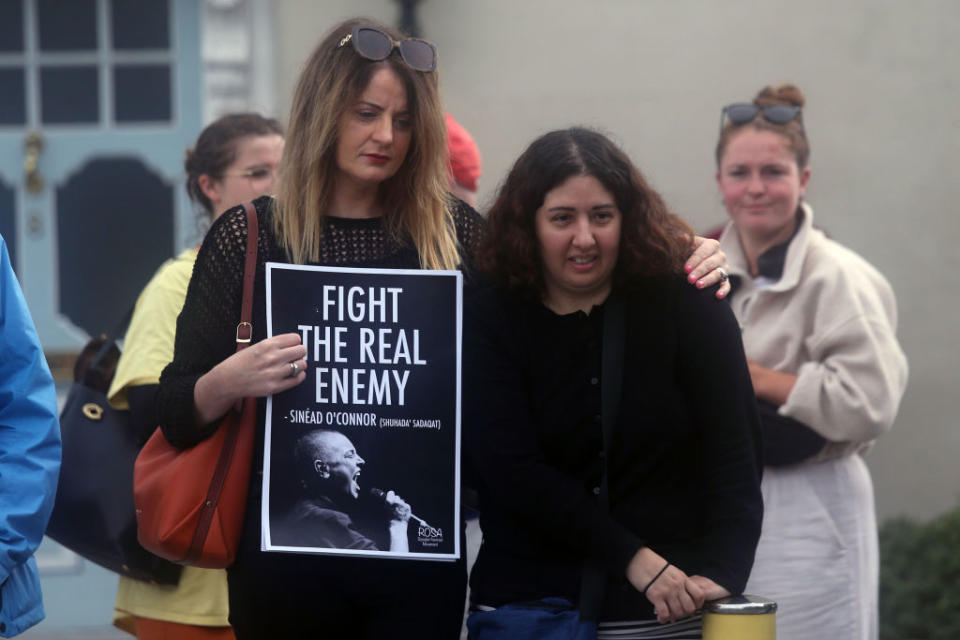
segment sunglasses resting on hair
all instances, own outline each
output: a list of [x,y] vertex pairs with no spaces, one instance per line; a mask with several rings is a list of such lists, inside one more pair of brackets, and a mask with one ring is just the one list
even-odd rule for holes
[[760,106],[749,103],[735,103],[723,107],[721,114],[720,129],[722,134],[724,118],[728,118],[732,124],[739,125],[753,121],[761,113],[764,119],[770,123],[782,125],[787,123],[800,116],[801,110],[799,106],[785,105],[772,105]]
[[437,67],[437,53],[435,45],[422,39],[414,38],[407,38],[397,41],[393,40],[389,35],[376,28],[356,26],[351,33],[346,35],[339,43],[338,48],[342,47],[349,42],[360,56],[370,60],[379,61],[387,58],[395,48],[399,50],[402,59],[412,69],[423,72],[431,72]]

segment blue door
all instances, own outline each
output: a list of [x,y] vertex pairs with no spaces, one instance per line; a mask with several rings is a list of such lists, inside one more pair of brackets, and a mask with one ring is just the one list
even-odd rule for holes
[[[200,2],[196,0],[0,0],[0,232],[6,240],[47,355],[78,352],[91,334],[112,330],[160,263],[198,236],[183,188],[183,157],[201,128]],[[45,637],[59,637],[58,629],[109,625],[117,578],[46,539],[37,555],[48,617],[34,632]]]
[[158,265],[195,235],[188,204],[182,193],[183,154],[200,130],[199,2],[189,0],[0,0],[0,231],[6,239],[46,352],[76,352],[90,335],[114,328]]

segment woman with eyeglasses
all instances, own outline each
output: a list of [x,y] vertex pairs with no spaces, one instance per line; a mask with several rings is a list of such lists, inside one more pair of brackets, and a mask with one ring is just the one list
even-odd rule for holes
[[[523,626],[532,609],[572,612],[578,605],[585,619],[599,613],[599,638],[700,638],[699,610],[705,600],[742,592],[749,573],[761,520],[759,444],[753,394],[736,322],[726,305],[684,284],[683,258],[689,251],[687,226],[670,211],[625,154],[599,132],[576,128],[551,132],[534,141],[514,164],[489,214],[476,263],[493,285],[475,294],[467,306],[464,371],[465,450],[478,471],[483,542],[471,578],[470,638],[495,640],[539,637]],[[599,588],[582,591],[585,564],[599,574]],[[609,366],[608,354],[623,354],[620,366]],[[605,399],[619,381],[620,401]],[[620,336],[610,325],[620,322]]]
[[813,209],[803,198],[811,174],[808,142],[802,118],[803,96],[794,85],[763,88],[752,103],[725,106],[716,152],[717,180],[730,219],[720,241],[731,262],[734,288],[730,301],[743,330],[743,339],[759,407],[763,432],[765,468],[762,487],[765,506],[763,532],[747,590],[777,600],[777,637],[784,640],[809,637],[865,640],[877,637],[878,553],[872,482],[862,457],[876,438],[892,426],[907,379],[907,362],[896,338],[896,306],[893,291],[882,275],[865,260],[815,229]]
[[[242,207],[229,211],[212,226],[201,248],[178,326],[174,361],[163,372],[159,404],[163,431],[170,444],[186,448],[209,436],[234,402],[243,397],[263,398],[300,384],[305,378],[305,349],[299,334],[285,334],[266,339],[264,263],[268,261],[334,266],[409,269],[454,269],[468,263],[481,234],[482,218],[466,204],[449,196],[444,114],[437,91],[436,48],[426,41],[406,37],[386,27],[357,18],[334,27],[309,56],[296,86],[276,197],[255,200],[259,222],[258,263],[254,297],[253,346],[236,354],[235,340],[241,296],[247,223]],[[254,469],[241,548],[234,566],[228,569],[231,621],[239,638],[343,637],[448,639],[459,637],[465,597],[466,562],[389,561],[260,551],[261,482],[265,402],[259,401]],[[720,280],[725,259],[706,241],[690,258],[690,279],[705,287]]]
[[[284,142],[280,125],[274,120],[252,113],[225,115],[204,128],[185,160],[186,188],[192,201],[199,207],[201,220],[207,223],[214,221],[235,204],[272,192]],[[124,346],[108,395],[110,402],[118,409],[130,409],[132,421],[145,443],[159,423],[155,403],[161,371],[173,358],[176,320],[183,306],[189,281],[197,258],[197,248],[190,248],[161,266],[139,296],[124,342]],[[224,571],[184,567],[178,585],[157,585],[120,576],[113,623],[143,640],[184,639],[229,639],[235,637],[229,625],[226,575]]]

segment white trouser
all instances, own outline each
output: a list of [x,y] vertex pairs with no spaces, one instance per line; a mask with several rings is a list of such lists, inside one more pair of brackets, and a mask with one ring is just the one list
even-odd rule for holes
[[774,599],[777,603],[777,640],[875,640],[878,636],[878,542],[872,483],[865,463],[858,454],[828,461],[785,467],[765,467],[762,488],[764,503],[763,529],[746,592]]

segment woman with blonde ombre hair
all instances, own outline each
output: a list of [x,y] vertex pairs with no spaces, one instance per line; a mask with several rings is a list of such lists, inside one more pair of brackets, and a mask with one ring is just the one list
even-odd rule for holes
[[[260,397],[254,469],[263,469],[264,397],[298,385],[305,379],[305,349],[297,333],[266,338],[264,265],[267,261],[352,267],[454,269],[471,253],[482,224],[477,212],[448,195],[444,116],[437,91],[435,47],[365,20],[349,20],[334,28],[310,55],[296,87],[276,199],[265,196],[254,201],[260,229],[254,299],[253,346],[236,354],[234,340],[239,315],[247,226],[244,210],[235,206],[213,224],[200,250],[178,326],[173,361],[163,372],[157,405],[164,434],[174,446],[189,447],[209,436],[232,404],[242,397]],[[251,484],[241,547],[236,563],[228,569],[230,620],[238,638],[350,637],[361,638],[456,638],[460,632],[466,585],[465,560],[449,563],[414,560],[375,562],[362,558],[260,552],[261,487],[258,474]]]
[[[357,217],[344,210],[346,193],[338,189],[339,167],[338,143],[344,113],[364,90],[377,69],[390,69],[409,101],[409,112],[404,114],[401,128],[410,139],[405,154],[395,154],[396,164],[388,163],[383,167],[391,174],[377,184],[377,199],[373,212],[383,217],[384,230],[396,238],[408,236],[416,247],[423,269],[455,269],[461,262],[453,222],[449,214],[448,177],[446,162],[445,116],[437,91],[437,74],[420,72],[393,56],[374,64],[342,40],[364,21],[353,20],[338,27],[316,48],[306,63],[295,91],[288,133],[289,150],[281,163],[281,174],[285,177],[278,192],[275,221],[277,233],[297,263],[320,261],[323,223],[326,216]],[[401,34],[379,27],[396,41],[402,38]],[[383,203],[390,203],[390,214],[382,209]]]

